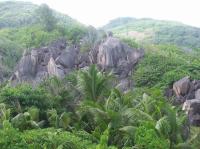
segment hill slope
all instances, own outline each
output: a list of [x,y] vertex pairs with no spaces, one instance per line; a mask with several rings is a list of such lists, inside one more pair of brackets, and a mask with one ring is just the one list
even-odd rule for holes
[[143,43],[166,44],[174,44],[182,47],[193,48],[200,48],[200,28],[192,27],[181,23],[169,21],[165,21],[149,19],[145,19],[125,18],[118,18],[112,21],[103,27],[103,28],[107,30],[113,31],[115,35],[120,36],[128,36],[134,38],[138,41],[142,42]]
[[[0,28],[11,27],[21,27],[23,26],[37,24],[38,22],[38,15],[36,11],[39,7],[38,5],[33,4],[29,2],[14,2],[8,1],[6,2],[0,2]],[[54,14],[58,20],[59,23],[62,24],[68,24],[70,20],[70,23],[75,24],[79,22],[66,15],[53,11]]]
[[3,72],[3,76],[7,76],[11,72],[22,55],[22,54],[25,49],[29,49],[37,47],[44,46],[57,39],[63,37],[73,42],[78,41],[76,40],[82,37],[86,30],[86,27],[82,24],[68,16],[55,11],[51,9],[53,16],[57,19],[57,24],[52,31],[48,31],[44,29],[43,25],[38,16],[38,11],[37,11],[40,6],[27,2],[0,2],[0,68]]
[[34,12],[38,7],[39,6],[30,3],[24,2],[3,2],[1,3],[0,4],[0,28],[7,27],[18,27],[23,25],[27,25],[32,23],[36,21],[36,20],[33,16],[35,15]]

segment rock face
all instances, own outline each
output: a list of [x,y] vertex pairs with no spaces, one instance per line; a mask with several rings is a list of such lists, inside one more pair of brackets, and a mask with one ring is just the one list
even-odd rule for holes
[[171,96],[175,96],[175,103],[180,104],[184,103],[187,100],[196,99],[200,99],[200,81],[196,80],[191,81],[189,77],[188,76],[181,79],[173,84],[173,89],[168,89],[168,93],[169,97]]
[[184,102],[183,107],[182,109],[185,110],[188,115],[190,123],[196,126],[200,126],[200,100],[198,99],[191,99],[193,100],[188,100]]
[[[15,85],[22,82],[26,82],[36,84],[40,82],[46,78],[52,76],[56,76],[62,78],[70,72],[76,69],[82,68],[86,67],[95,62],[102,70],[109,71],[113,71],[121,79],[126,78],[130,73],[134,67],[134,66],[139,60],[143,56],[143,52],[135,49],[130,48],[129,46],[122,42],[118,39],[111,36],[109,36],[101,43],[92,51],[92,50],[87,53],[81,53],[79,49],[74,46],[69,46],[63,38],[51,44],[47,47],[38,48],[33,50],[29,52],[25,52],[19,63],[16,68],[15,72],[10,79],[12,84]],[[128,86],[127,81],[121,81],[121,85],[125,83],[125,86]],[[93,54],[92,61],[90,58],[91,52]]]
[[189,77],[186,77],[182,78],[182,79],[178,81],[173,84],[173,89],[177,97],[184,96],[187,94],[190,87],[190,82]]
[[108,37],[106,41],[99,46],[99,48],[97,56],[97,63],[101,68],[105,70],[109,70],[112,69],[114,73],[122,78],[126,78],[134,66],[143,55],[143,53],[142,51],[138,51],[131,48],[127,45],[120,41],[119,39],[111,37]]
[[199,89],[195,91],[195,99],[199,99],[200,101],[200,89]]
[[189,77],[185,77],[181,79],[173,84],[173,89],[168,89],[167,91],[168,97],[170,97],[175,96],[174,103],[175,104],[183,105],[182,109],[185,110],[188,115],[189,120],[192,125],[196,125],[200,126],[200,82],[199,80],[195,80],[191,81]]
[[30,52],[25,52],[18,65],[16,69],[16,71],[10,79],[12,84],[14,85],[22,82],[26,82],[36,84],[40,82],[44,79],[51,76],[56,76],[61,78],[70,71],[68,69],[76,68],[75,67],[75,62],[77,55],[77,49],[73,47],[68,47],[66,41],[62,39],[60,39],[47,47],[37,48],[39,49],[34,49]]

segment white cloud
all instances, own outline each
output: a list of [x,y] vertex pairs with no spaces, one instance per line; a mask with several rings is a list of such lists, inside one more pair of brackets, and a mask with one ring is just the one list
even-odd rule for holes
[[129,16],[139,18],[144,18],[142,17],[149,18],[179,21],[187,24],[200,27],[200,15],[199,17],[200,11],[199,7],[200,5],[200,1],[196,0],[23,0],[26,1],[31,1],[36,4],[47,3],[51,7],[76,19],[83,23],[90,25],[99,26],[103,25],[108,22],[108,21],[117,17],[125,16]]

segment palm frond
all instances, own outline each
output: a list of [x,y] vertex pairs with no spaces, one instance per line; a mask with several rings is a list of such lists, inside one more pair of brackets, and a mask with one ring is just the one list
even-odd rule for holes
[[158,131],[160,135],[164,136],[166,138],[170,137],[169,136],[169,132],[170,134],[171,129],[167,116],[165,116],[163,117],[156,122],[156,126],[155,127],[157,131]]
[[131,136],[134,136],[136,131],[137,127],[131,126],[125,126],[120,128],[119,127],[119,131],[123,132]]

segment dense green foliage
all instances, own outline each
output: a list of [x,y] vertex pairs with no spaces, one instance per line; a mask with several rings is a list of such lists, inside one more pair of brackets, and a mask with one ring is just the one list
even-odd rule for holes
[[155,149],[162,149],[166,148],[165,149],[169,148],[169,145],[167,141],[161,138],[160,139],[156,132],[156,131],[152,125],[148,126],[149,124],[146,126],[147,125],[143,126],[140,126],[138,129],[136,133],[136,137],[135,140],[136,144],[139,144],[139,148],[144,148],[153,149],[157,148]]
[[35,15],[34,12],[37,8],[39,6],[35,5],[31,4],[32,3],[21,2],[15,3],[17,2],[1,2],[0,5],[0,29],[6,27],[18,27],[28,25],[35,23],[36,19],[36,17],[32,17]]
[[113,31],[115,35],[120,36],[127,36],[133,38],[142,43],[166,44],[174,44],[182,47],[193,48],[199,48],[200,46],[200,29],[195,27],[188,26],[177,22],[167,21],[162,21],[150,19],[144,19],[124,18],[119,18],[114,20],[110,21],[111,22],[103,27],[103,28],[107,30]]
[[1,125],[0,134],[6,136],[0,139],[1,148],[12,148],[14,144],[16,149],[21,148],[70,148],[84,148],[104,149],[113,148],[142,148],[147,149],[152,148],[173,149],[179,146],[191,146],[191,142],[196,142],[197,137],[193,138],[184,134],[184,129],[189,127],[185,114],[174,107],[164,99],[160,89],[156,88],[148,89],[142,88],[125,94],[107,85],[109,83],[111,86],[113,83],[106,74],[100,72],[93,64],[88,70],[81,70],[73,74],[69,75],[63,80],[56,78],[52,78],[43,82],[40,86],[34,87],[26,85],[21,85],[14,87],[2,86],[0,90],[0,100],[4,103],[0,105],[0,127]]
[[[18,112],[23,111],[29,107],[30,105],[38,107],[39,109],[43,109],[44,110],[52,106],[49,98],[47,94],[44,89],[40,88],[39,87],[35,89],[29,85],[20,85],[16,87],[4,87],[1,92],[0,95],[0,101],[8,104],[14,106],[13,108],[18,110]],[[20,107],[17,106],[21,105],[20,106]],[[24,109],[21,109],[22,107]],[[19,107],[20,109],[18,109]],[[16,107],[18,108],[15,108]]]
[[[0,84],[0,137],[0,148],[5,149],[42,149],[134,149],[199,149],[200,130],[189,125],[188,120],[184,112],[180,110],[180,107],[175,107],[168,102],[163,95],[164,89],[170,85],[175,81],[187,75],[194,79],[200,79],[199,40],[199,29],[191,27],[175,22],[155,21],[150,19],[140,19],[129,18],[121,19],[121,18],[112,22],[104,28],[109,30],[113,30],[116,35],[120,36],[121,40],[133,48],[145,49],[145,56],[139,62],[133,73],[133,79],[135,83],[135,89],[125,93],[120,92],[116,87],[116,78],[111,74],[99,71],[95,65],[91,65],[88,69],[83,69],[75,71],[69,74],[63,79],[54,77],[46,79],[42,83],[35,86],[28,84],[21,84],[11,87],[9,83]],[[28,3],[20,2],[7,2],[5,3],[0,3],[0,71],[3,71],[3,76],[9,76],[22,54],[24,49],[30,49],[48,45],[51,42],[59,38],[65,38],[68,43],[80,47],[80,52],[84,52],[95,49],[105,36],[105,32],[91,27],[86,27],[67,16],[58,13],[52,10],[45,5],[39,6]],[[191,47],[196,49],[191,51],[181,47]],[[146,43],[154,43],[157,45],[150,45]]]
[[[39,22],[41,15],[39,15],[40,9],[44,6],[39,6],[31,3],[29,2],[13,2],[9,1],[7,2],[0,2],[0,29],[3,28],[18,27],[22,27],[31,25],[36,24]],[[51,18],[46,18],[48,19],[52,19],[52,15],[56,17],[59,24],[72,25],[79,24],[79,23],[70,17],[57,12],[52,10],[50,10],[49,13],[52,13]],[[43,14],[44,17],[47,14]],[[43,13],[45,12],[40,12]]]
[[137,86],[140,87],[145,86],[149,86],[151,87],[156,85],[159,86],[164,86],[166,87],[176,81],[184,77],[185,76],[191,76],[192,79],[200,79],[200,71],[199,66],[200,68],[200,62],[198,56],[200,55],[197,53],[190,53],[182,51],[182,50],[175,46],[171,45],[159,45],[155,46],[150,46],[145,48],[149,49],[146,54],[143,60],[139,64],[136,69],[133,76]]
[[94,144],[89,140],[85,140],[74,135],[74,134],[67,132],[63,132],[62,130],[50,128],[46,129],[31,130],[29,131],[21,132],[13,128],[8,121],[4,121],[3,128],[4,126],[3,130],[0,130],[0,135],[5,137],[0,138],[0,145],[2,149],[19,149],[23,148],[30,149],[39,149],[43,148],[54,149],[95,149],[95,144]]
[[50,31],[52,31],[55,27],[57,23],[58,20],[56,18],[53,14],[53,11],[47,6],[49,5],[43,4],[38,8],[37,13],[39,15],[41,23],[45,29],[45,30]]

